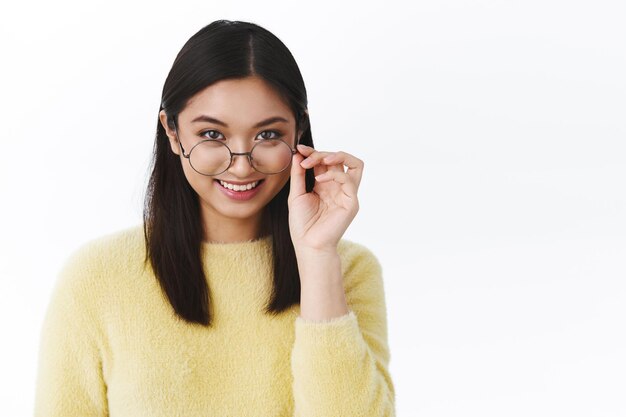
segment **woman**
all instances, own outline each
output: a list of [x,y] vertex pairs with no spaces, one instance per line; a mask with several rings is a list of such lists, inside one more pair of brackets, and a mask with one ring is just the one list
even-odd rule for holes
[[358,211],[357,193],[364,163],[349,153],[316,151],[313,147],[304,82],[296,63],[286,46],[270,32],[252,23],[220,20],[209,24],[189,39],[177,56],[164,86],[143,224],[89,241],[72,255],[60,273],[42,328],[35,407],[35,416],[333,416],[394,416],[395,390],[388,370],[389,356],[384,293],[380,263],[366,247],[341,238]]

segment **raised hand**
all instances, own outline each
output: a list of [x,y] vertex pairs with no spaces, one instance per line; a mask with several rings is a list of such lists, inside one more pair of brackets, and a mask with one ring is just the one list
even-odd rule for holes
[[[291,170],[290,193],[288,198],[289,212],[289,224],[291,236],[296,250],[336,251],[337,244],[356,215],[359,208],[357,193],[361,179],[364,165],[363,161],[345,152],[326,152],[318,151],[310,147],[300,144],[297,149],[300,152],[293,155]],[[305,187],[305,170],[313,167],[316,181],[312,192],[307,193]],[[348,171],[343,171],[345,165]]]

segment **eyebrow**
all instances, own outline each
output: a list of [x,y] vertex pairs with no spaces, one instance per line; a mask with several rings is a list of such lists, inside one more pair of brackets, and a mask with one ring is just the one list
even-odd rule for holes
[[[226,123],[207,115],[200,115],[193,119],[190,123],[203,122],[208,122],[220,125],[225,127],[229,127]],[[283,122],[288,123],[288,120],[282,117],[278,116],[274,116],[264,120],[254,125],[253,128],[257,128],[265,126],[277,122]]]

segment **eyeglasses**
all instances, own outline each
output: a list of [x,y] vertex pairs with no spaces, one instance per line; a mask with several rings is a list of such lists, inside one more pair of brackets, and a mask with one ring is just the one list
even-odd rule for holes
[[246,155],[251,166],[258,172],[269,175],[281,173],[290,165],[292,157],[297,151],[281,139],[264,139],[254,145],[250,152],[234,153],[223,141],[216,139],[209,139],[198,142],[190,149],[189,153],[185,154],[180,138],[178,127],[174,119],[174,125],[178,136],[178,140],[183,156],[188,159],[192,168],[200,174],[207,176],[213,176],[221,174],[230,168],[236,155]]

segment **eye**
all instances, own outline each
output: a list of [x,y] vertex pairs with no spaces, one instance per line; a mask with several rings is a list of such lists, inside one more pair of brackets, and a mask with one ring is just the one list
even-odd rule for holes
[[272,137],[263,137],[260,139],[277,139],[281,137],[281,132],[280,132],[273,130],[267,130],[262,132],[258,135],[264,136],[263,134],[269,133],[275,135]]
[[[208,130],[201,133],[200,136],[204,137],[208,139],[218,139],[216,136],[215,138],[213,134],[221,135],[222,134],[218,131],[214,130]],[[209,136],[205,136],[208,132]]]
[[[282,133],[278,131],[272,130],[266,130],[259,133],[260,139],[264,139],[266,140],[273,139],[277,139],[282,137]],[[219,131],[215,130],[207,130],[200,133],[200,137],[201,136],[207,139],[220,139],[219,135],[223,136]]]

